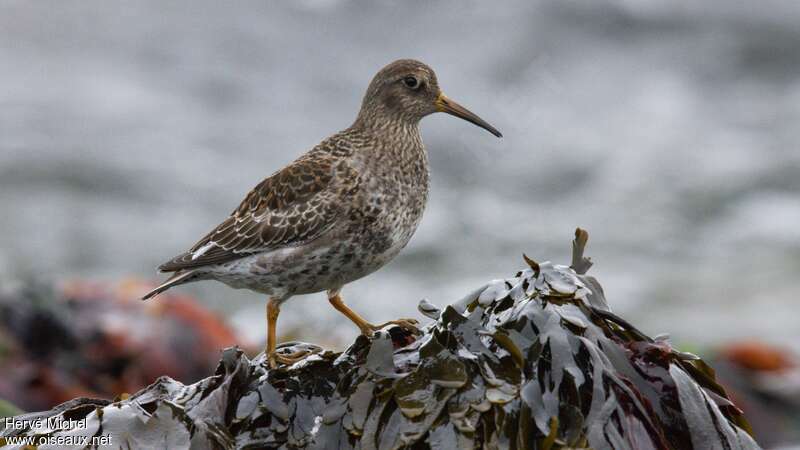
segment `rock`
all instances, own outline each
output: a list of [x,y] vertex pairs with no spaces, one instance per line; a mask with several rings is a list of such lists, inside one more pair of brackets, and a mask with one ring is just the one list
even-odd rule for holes
[[[324,351],[289,367],[268,370],[262,355],[251,361],[237,348],[226,349],[214,375],[188,386],[165,377],[129,398],[111,403],[82,398],[45,412],[16,417],[26,421],[57,416],[86,420],[85,428],[110,437],[115,446],[143,448],[219,448],[313,448],[328,449],[459,448],[614,449],[757,449],[746,420],[716,381],[713,370],[699,358],[673,349],[666,339],[652,339],[610,311],[598,282],[584,274],[590,263],[582,256],[586,238],[578,231],[572,267],[526,259],[530,266],[508,279],[494,281],[455,304],[440,308],[426,301],[419,307],[436,320],[425,326],[417,339],[396,326],[377,333],[371,340],[361,336],[342,354]],[[59,435],[76,430],[47,430],[18,427],[4,429],[3,437]]]

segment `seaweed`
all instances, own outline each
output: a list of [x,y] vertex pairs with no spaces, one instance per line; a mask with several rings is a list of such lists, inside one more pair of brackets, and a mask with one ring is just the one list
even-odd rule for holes
[[[190,386],[165,377],[138,393],[112,402],[80,398],[46,412],[17,416],[26,420],[58,416],[87,419],[85,429],[6,428],[2,435],[44,436],[71,433],[110,435],[115,446],[135,448],[291,448],[323,449],[482,448],[535,449],[757,449],[746,420],[715,379],[713,370],[696,356],[674,349],[665,338],[651,338],[611,311],[597,280],[585,274],[592,263],[582,255],[588,235],[579,229],[574,240],[572,266],[535,261],[525,256],[528,267],[510,278],[493,281],[443,309],[427,301],[420,302],[420,312],[433,319],[417,338],[397,327],[380,330],[371,339],[361,336],[343,353],[323,351],[289,367],[269,369],[262,355],[250,361],[239,348],[225,349],[215,374]],[[284,349],[308,344],[286,343]]]

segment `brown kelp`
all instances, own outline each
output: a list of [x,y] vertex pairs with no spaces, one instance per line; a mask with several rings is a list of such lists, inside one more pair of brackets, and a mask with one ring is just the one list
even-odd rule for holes
[[[322,351],[290,367],[269,370],[262,356],[251,361],[236,347],[225,350],[215,375],[188,386],[165,377],[137,394],[111,402],[79,398],[43,413],[20,416],[27,420],[57,416],[85,420],[85,428],[54,429],[6,428],[3,435],[110,435],[114,444],[124,447],[262,448],[377,449],[407,448],[596,449],[758,449],[745,419],[715,379],[713,370],[696,356],[673,349],[665,338],[651,338],[609,310],[598,281],[584,274],[591,264],[582,254],[587,235],[577,230],[571,267],[526,259],[529,267],[508,279],[493,281],[443,310],[424,300],[419,311],[434,320],[422,329],[422,336],[413,336],[398,328],[383,329],[371,339],[361,336],[343,353]],[[311,344],[287,343],[284,348],[294,350]]]

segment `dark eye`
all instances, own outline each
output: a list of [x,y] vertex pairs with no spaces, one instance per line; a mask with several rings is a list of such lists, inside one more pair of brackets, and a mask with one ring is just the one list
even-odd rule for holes
[[419,82],[416,77],[412,76],[406,76],[402,81],[405,86],[411,89],[417,89],[419,86]]

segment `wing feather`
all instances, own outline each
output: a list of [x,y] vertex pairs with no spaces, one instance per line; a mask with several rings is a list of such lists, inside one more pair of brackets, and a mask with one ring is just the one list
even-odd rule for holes
[[283,246],[295,245],[315,239],[332,225],[341,211],[341,201],[353,192],[358,183],[358,173],[341,159],[326,153],[312,151],[261,182],[251,191],[229,217],[186,252],[159,266],[160,271],[171,272],[227,262],[242,257]]

